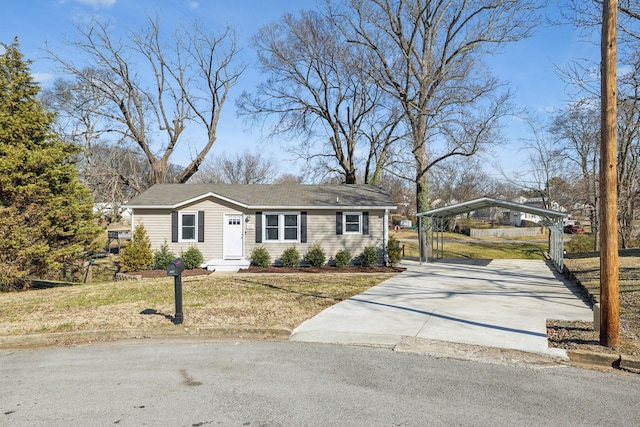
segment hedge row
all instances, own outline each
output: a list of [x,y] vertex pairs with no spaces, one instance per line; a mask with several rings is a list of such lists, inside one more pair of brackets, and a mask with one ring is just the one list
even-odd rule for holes
[[[295,245],[285,249],[280,258],[280,263],[285,267],[296,267],[300,266],[302,261],[312,267],[322,267],[327,264],[327,258],[326,253],[322,247],[317,243],[310,247],[306,254],[302,257]],[[251,265],[259,267],[269,267],[272,263],[271,257],[268,251],[264,246],[253,248],[250,255],[251,261]],[[359,262],[361,266],[366,267],[377,265],[378,261],[378,252],[376,248],[372,246],[364,247],[363,252],[358,255]],[[399,263],[401,256],[401,251],[399,247],[398,242],[395,238],[391,237],[388,242],[387,246],[388,264],[393,267]],[[348,250],[342,249],[335,254],[333,259],[337,267],[345,267],[351,265],[353,257]]]

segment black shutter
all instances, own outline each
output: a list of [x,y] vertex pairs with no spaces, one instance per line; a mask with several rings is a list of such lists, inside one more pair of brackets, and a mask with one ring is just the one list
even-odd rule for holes
[[336,212],[336,235],[341,235],[343,234],[342,219],[343,213],[341,212]]
[[300,242],[302,243],[306,243],[307,241],[307,212],[301,212],[300,215]]
[[198,211],[198,242],[204,242],[205,232],[205,230],[204,211]]
[[178,212],[176,211],[172,211],[171,214],[171,241],[174,242],[178,242]]
[[365,235],[369,235],[369,213],[367,212],[362,212],[362,234]]
[[255,242],[258,243],[262,243],[262,212],[256,212],[255,215]]

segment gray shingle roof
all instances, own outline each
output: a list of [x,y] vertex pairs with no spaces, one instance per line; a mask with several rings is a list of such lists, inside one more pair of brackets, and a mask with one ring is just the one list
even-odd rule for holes
[[287,185],[273,184],[253,185],[204,184],[156,184],[126,204],[130,208],[176,208],[182,205],[210,196],[218,197],[243,207],[255,209],[268,208],[342,209],[351,207],[368,208],[382,208],[395,209],[396,207],[389,194],[384,190],[375,186],[362,184],[354,185]]

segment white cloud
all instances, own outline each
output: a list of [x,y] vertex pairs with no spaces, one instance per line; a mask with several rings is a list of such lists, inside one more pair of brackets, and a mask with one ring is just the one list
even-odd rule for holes
[[53,74],[49,73],[32,73],[32,78],[37,82],[42,83],[50,80],[54,78]]

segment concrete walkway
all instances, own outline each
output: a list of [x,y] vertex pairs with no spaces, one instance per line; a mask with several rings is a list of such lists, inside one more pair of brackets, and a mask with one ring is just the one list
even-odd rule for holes
[[408,337],[510,349],[559,357],[567,357],[564,350],[548,348],[546,334],[546,319],[589,321],[593,319],[590,307],[578,297],[576,292],[547,262],[534,260],[453,260],[449,259],[427,264],[405,263],[406,271],[362,293],[329,308],[303,323],[293,331],[290,339],[296,341],[371,345],[395,347],[404,338]]

